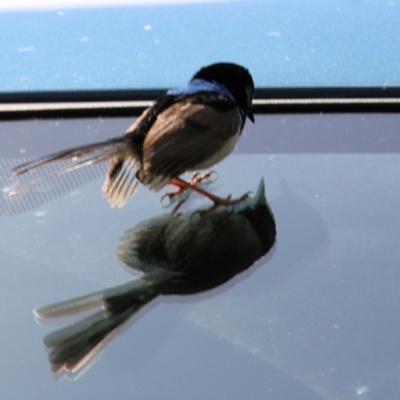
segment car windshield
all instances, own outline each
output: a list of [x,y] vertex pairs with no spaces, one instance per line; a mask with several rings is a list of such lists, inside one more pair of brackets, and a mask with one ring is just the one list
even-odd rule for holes
[[[398,1],[326,0],[248,0],[244,1],[136,0],[14,0],[0,3],[0,202],[1,362],[1,399],[226,399],[328,400],[351,399],[398,399],[398,314],[400,275],[398,270],[400,231],[397,202],[400,196],[399,84],[400,14]],[[62,174],[49,165],[50,180],[42,181],[35,170],[29,175],[36,183],[27,189],[25,175],[9,179],[14,167],[53,153],[63,151],[109,140],[114,144],[147,106],[168,89],[185,86],[199,68],[221,61],[238,63],[249,69],[255,81],[254,124],[247,120],[231,155],[208,170],[212,173],[197,186],[225,200],[242,199],[225,212],[239,222],[221,231],[223,207],[204,213],[214,203],[201,194],[192,192],[178,211],[194,216],[170,214],[178,202],[170,192],[179,188],[169,185],[156,192],[138,183],[137,192],[122,208],[111,207],[103,197],[108,177],[124,171],[116,158]],[[54,373],[64,365],[75,366],[73,355],[96,347],[78,372]],[[273,224],[267,207],[253,217],[262,191],[276,220],[276,243],[272,241]],[[193,281],[184,281],[183,271],[210,258]],[[111,321],[122,328],[99,344]],[[231,121],[239,128],[245,114],[242,108]],[[82,311],[80,315],[40,318],[74,311]],[[116,187],[123,188],[132,176],[123,175]],[[79,163],[81,153],[71,153],[68,161]],[[196,294],[190,285],[202,281],[204,286]],[[197,183],[191,172],[179,176]],[[222,97],[228,90],[212,83]],[[81,301],[54,305],[78,297]]]

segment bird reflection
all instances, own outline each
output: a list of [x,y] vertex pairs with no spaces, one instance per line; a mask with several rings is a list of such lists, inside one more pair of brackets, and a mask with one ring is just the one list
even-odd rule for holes
[[269,251],[275,243],[276,233],[275,219],[265,196],[265,188],[263,178],[254,197],[248,197],[238,204],[227,207],[222,206],[210,212],[199,209],[157,216],[140,223],[134,228],[126,232],[117,251],[117,259],[128,266],[141,272],[140,276],[120,285],[67,301],[39,307],[34,310],[35,317],[42,319],[52,318],[98,309],[94,313],[71,325],[51,333],[44,337],[43,344],[50,349],[49,358],[52,373],[69,373],[76,377],[85,371],[105,344],[125,321],[134,315],[139,309],[159,295],[184,295],[197,293],[217,287],[248,268]]

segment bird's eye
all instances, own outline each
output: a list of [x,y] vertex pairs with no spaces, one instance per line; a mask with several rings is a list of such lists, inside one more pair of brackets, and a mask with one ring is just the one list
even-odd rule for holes
[[246,91],[247,103],[249,107],[251,106],[253,97],[254,94],[251,86],[249,85],[246,86]]

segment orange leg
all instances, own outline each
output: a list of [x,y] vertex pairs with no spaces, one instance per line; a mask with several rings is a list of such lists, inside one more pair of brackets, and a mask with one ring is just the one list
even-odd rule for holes
[[[212,175],[217,175],[216,171],[205,172],[207,173],[201,174],[197,171],[193,173],[193,174],[189,182],[183,181],[189,185],[189,186],[180,185],[174,184],[179,188],[175,191],[166,193],[162,196],[161,200],[161,204],[163,204],[164,199],[168,197],[170,204],[165,206],[168,207],[171,205],[171,200],[181,196],[185,191],[193,189],[191,188],[196,187],[204,181],[208,180],[208,184],[213,182]],[[176,213],[180,207],[187,199],[190,194],[178,201],[177,205],[173,209],[172,213]]]
[[189,189],[194,191],[206,197],[211,200],[215,204],[206,212],[209,212],[222,205],[227,206],[236,204],[248,198],[249,193],[244,194],[244,195],[237,199],[231,199],[230,196],[227,198],[223,198],[216,196],[209,192],[195,185],[191,182],[187,182],[178,177],[172,179],[169,184],[176,186],[183,191]]
[[180,195],[187,190],[192,188],[198,185],[205,180],[206,180],[210,179],[213,174],[218,174],[214,171],[212,171],[201,174],[197,171],[195,172],[194,172],[189,182],[188,182],[181,180],[191,186],[187,187],[182,185],[175,184],[171,182],[169,182],[170,184],[178,187],[178,190],[171,192],[166,193],[162,196],[161,201],[162,202],[167,196],[170,200]]

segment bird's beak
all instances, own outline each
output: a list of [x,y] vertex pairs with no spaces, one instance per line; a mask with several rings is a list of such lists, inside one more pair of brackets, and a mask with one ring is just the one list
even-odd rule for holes
[[248,109],[247,114],[247,116],[254,124],[255,120],[255,119],[251,109]]

